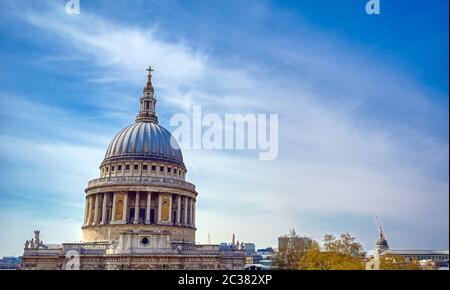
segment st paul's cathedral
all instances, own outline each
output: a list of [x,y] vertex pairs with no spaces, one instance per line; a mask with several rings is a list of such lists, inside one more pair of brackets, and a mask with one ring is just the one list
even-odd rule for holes
[[200,245],[195,242],[195,221],[197,193],[195,185],[186,181],[186,168],[180,148],[170,132],[159,124],[155,108],[156,100],[152,83],[152,69],[149,67],[147,81],[140,99],[140,110],[134,123],[124,128],[113,138],[108,147],[103,161],[100,165],[100,177],[89,181],[85,193],[85,203],[84,222],[82,226],[82,241],[77,243],[45,244],[40,240],[40,232],[36,231],[33,239],[26,241],[22,261],[22,269],[188,269],[243,269],[245,257],[241,248],[233,244],[225,250],[217,245]]

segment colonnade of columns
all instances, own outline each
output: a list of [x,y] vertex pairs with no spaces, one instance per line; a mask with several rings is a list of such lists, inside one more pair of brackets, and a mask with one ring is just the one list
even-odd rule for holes
[[195,227],[195,199],[187,196],[171,193],[149,192],[107,192],[88,195],[86,198],[86,203],[84,219],[84,226],[94,225],[117,224],[149,224],[172,225]]

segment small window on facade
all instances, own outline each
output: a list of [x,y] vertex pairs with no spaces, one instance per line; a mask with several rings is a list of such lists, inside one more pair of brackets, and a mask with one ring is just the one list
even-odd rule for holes
[[174,172],[174,174],[177,174],[177,169],[175,167]]
[[152,171],[156,171],[156,165],[152,165]]
[[180,169],[179,174],[181,177],[182,172]]
[[171,173],[171,167],[168,167],[167,171],[168,169],[168,173]]
[[130,170],[130,165],[125,165],[125,170]]
[[134,166],[134,170],[138,170],[139,167],[138,164],[135,164]]
[[147,165],[144,164],[143,166],[143,170],[146,171],[147,169]]
[[118,169],[116,170],[121,171],[122,169],[122,165],[118,165]]
[[108,173],[109,169],[109,167],[106,167],[106,173]]
[[160,166],[160,172],[164,172],[164,167],[162,166]]
[[111,171],[115,171],[115,166],[111,166]]

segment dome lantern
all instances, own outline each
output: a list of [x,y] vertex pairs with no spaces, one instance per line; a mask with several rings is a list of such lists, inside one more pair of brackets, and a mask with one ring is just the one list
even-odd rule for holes
[[154,95],[154,90],[151,79],[152,79],[152,71],[154,71],[151,66],[146,70],[148,71],[147,82],[143,90],[143,94],[140,100],[140,111],[137,116],[135,122],[149,122],[153,123],[158,124],[158,119],[156,115],[155,109],[156,103],[156,99]]

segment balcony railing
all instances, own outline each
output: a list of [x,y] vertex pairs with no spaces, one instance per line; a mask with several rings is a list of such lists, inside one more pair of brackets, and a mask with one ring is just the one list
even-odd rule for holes
[[117,176],[115,177],[106,177],[94,179],[88,182],[88,189],[92,187],[104,185],[108,185],[123,184],[127,185],[129,184],[133,185],[146,184],[158,186],[162,186],[169,187],[185,189],[191,191],[195,191],[195,185],[191,183],[182,180],[164,177],[156,177],[134,176]]
[[220,251],[218,245],[194,245],[182,246],[172,245],[172,247],[166,248],[153,248],[131,247],[123,250],[119,249],[115,245],[110,242],[106,242],[102,243],[69,243],[54,245],[45,245],[45,248],[31,249],[24,249],[24,256],[57,256],[66,255],[72,251],[74,251],[82,255],[94,255],[117,254],[155,254],[178,255],[207,255],[231,257],[236,257],[244,255],[243,251]]

